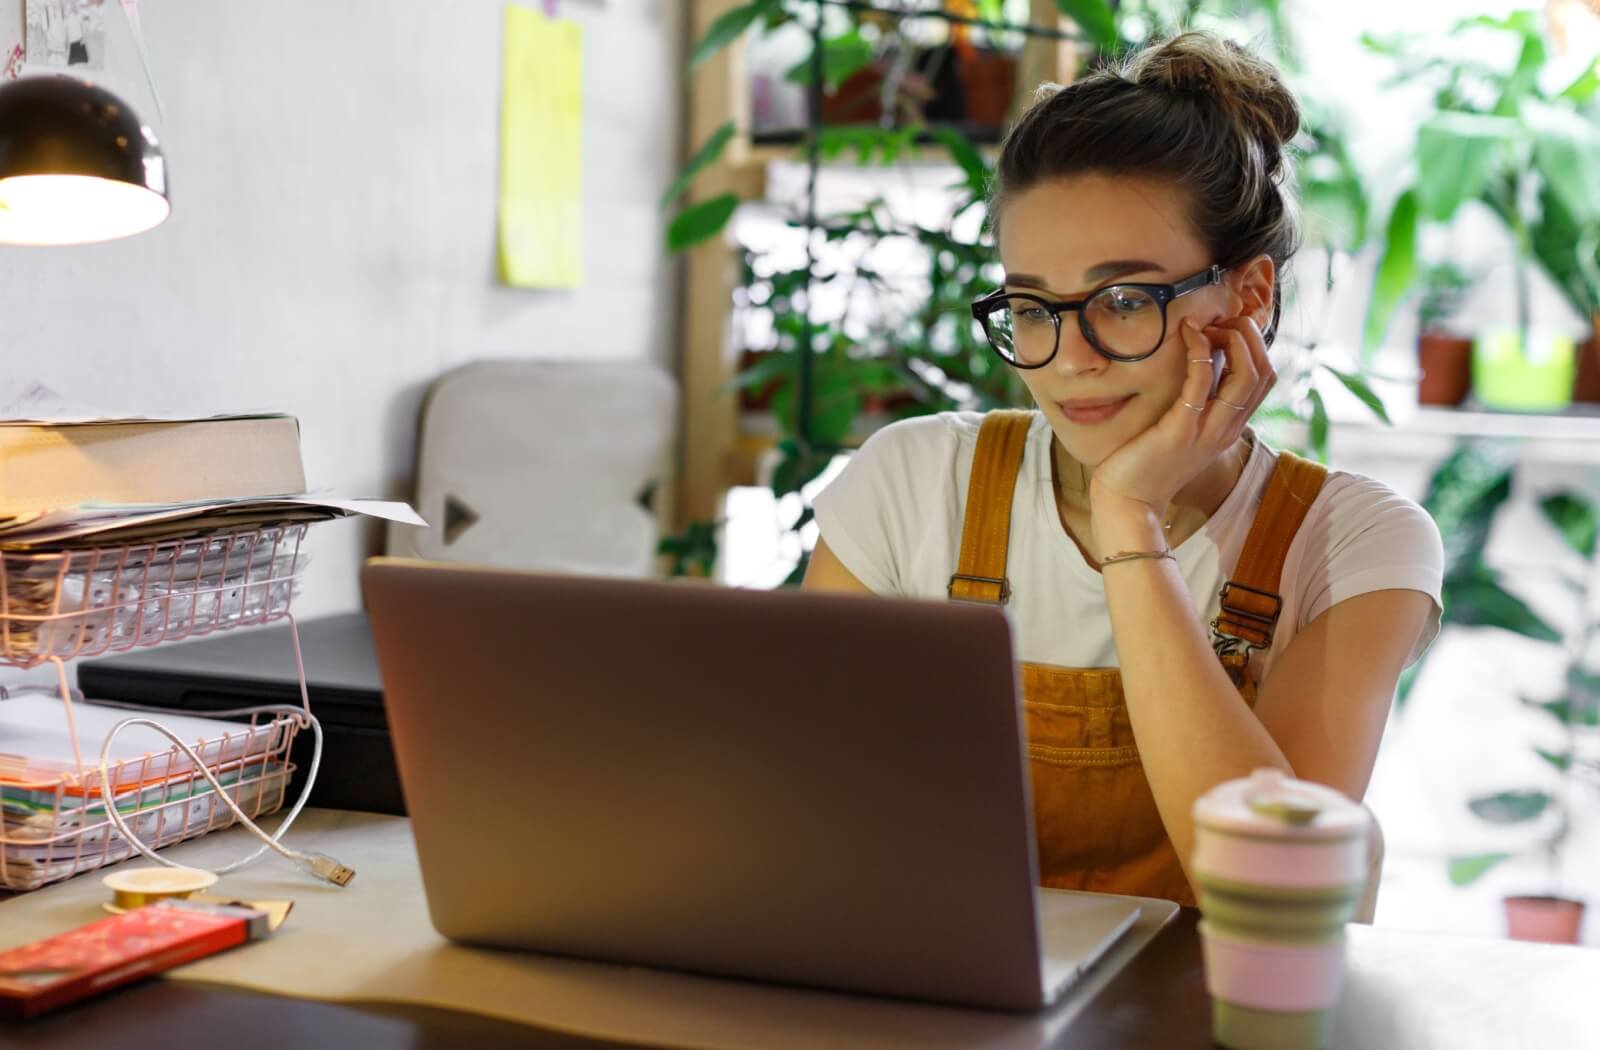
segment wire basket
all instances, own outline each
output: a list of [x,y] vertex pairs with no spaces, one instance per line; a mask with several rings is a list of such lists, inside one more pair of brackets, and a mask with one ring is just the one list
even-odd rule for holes
[[27,668],[49,660],[86,658],[179,640],[245,624],[264,624],[287,616],[305,560],[300,552],[307,525],[292,524],[159,542],[35,553],[11,551],[0,554],[0,662]]
[[[124,859],[136,852],[107,815],[101,780],[110,785],[113,804],[140,842],[156,849],[236,823],[236,817],[181,748],[165,746],[100,767],[99,754],[80,747],[74,711],[83,712],[68,683],[65,661],[171,642],[242,626],[288,620],[305,700],[304,677],[291,607],[306,560],[300,551],[307,524],[284,523],[178,539],[48,551],[0,550],[0,663],[27,669],[48,662],[57,667],[61,712],[71,744],[72,759],[5,755],[5,741],[0,738],[0,890],[28,890]],[[245,815],[252,819],[281,808],[291,775],[290,748],[308,709],[252,715],[248,723],[215,718],[216,731],[187,742]],[[174,713],[115,705],[131,716],[169,717]]]
[[[49,781],[0,781],[0,890],[28,891],[131,856],[135,850],[107,818],[96,767],[91,775],[64,774]],[[171,753],[155,752],[110,767],[112,784],[127,784],[112,795],[117,809],[139,839],[154,850],[236,823],[234,815],[194,765],[174,773],[176,748]],[[203,742],[201,752],[232,753],[237,739],[266,742],[259,749],[233,760],[207,765],[229,796],[251,820],[281,808],[294,766],[287,759],[301,720],[287,713],[276,717],[252,719],[251,723],[220,723],[217,738]]]

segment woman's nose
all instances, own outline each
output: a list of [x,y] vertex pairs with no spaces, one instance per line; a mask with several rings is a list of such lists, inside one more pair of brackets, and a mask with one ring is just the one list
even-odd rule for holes
[[1060,331],[1057,352],[1051,366],[1061,375],[1098,374],[1110,364],[1109,360],[1099,353],[1087,340],[1078,325],[1064,317]]

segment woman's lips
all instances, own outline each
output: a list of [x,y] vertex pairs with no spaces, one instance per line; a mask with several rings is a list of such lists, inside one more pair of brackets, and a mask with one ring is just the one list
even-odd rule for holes
[[1057,402],[1058,406],[1068,421],[1078,425],[1090,425],[1102,423],[1114,417],[1136,395],[1127,395],[1119,398],[1105,398],[1079,399]]

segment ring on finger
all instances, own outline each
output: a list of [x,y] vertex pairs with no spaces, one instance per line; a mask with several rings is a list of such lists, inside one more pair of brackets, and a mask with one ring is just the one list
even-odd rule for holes
[[1197,413],[1204,413],[1204,407],[1195,405],[1184,399],[1180,399],[1181,403],[1188,409]]
[[1243,411],[1247,409],[1248,405],[1236,404],[1218,396],[1215,400],[1228,407],[1237,411]]
[[1204,358],[1202,359],[1187,359],[1189,363],[1201,363],[1210,364],[1214,363],[1214,358]]

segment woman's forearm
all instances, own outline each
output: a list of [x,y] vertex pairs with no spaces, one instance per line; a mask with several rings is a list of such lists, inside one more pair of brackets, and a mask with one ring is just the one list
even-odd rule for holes
[[[1175,562],[1169,559],[1139,559],[1107,565],[1102,570],[1127,707],[1142,763],[1163,822],[1187,873],[1193,841],[1192,807],[1195,799],[1215,785],[1266,765],[1292,772],[1282,751],[1247,705],[1220,664],[1208,640],[1208,633]],[[1104,558],[1126,551],[1160,550],[1166,543],[1158,516],[1143,507],[1095,514],[1095,540]]]

